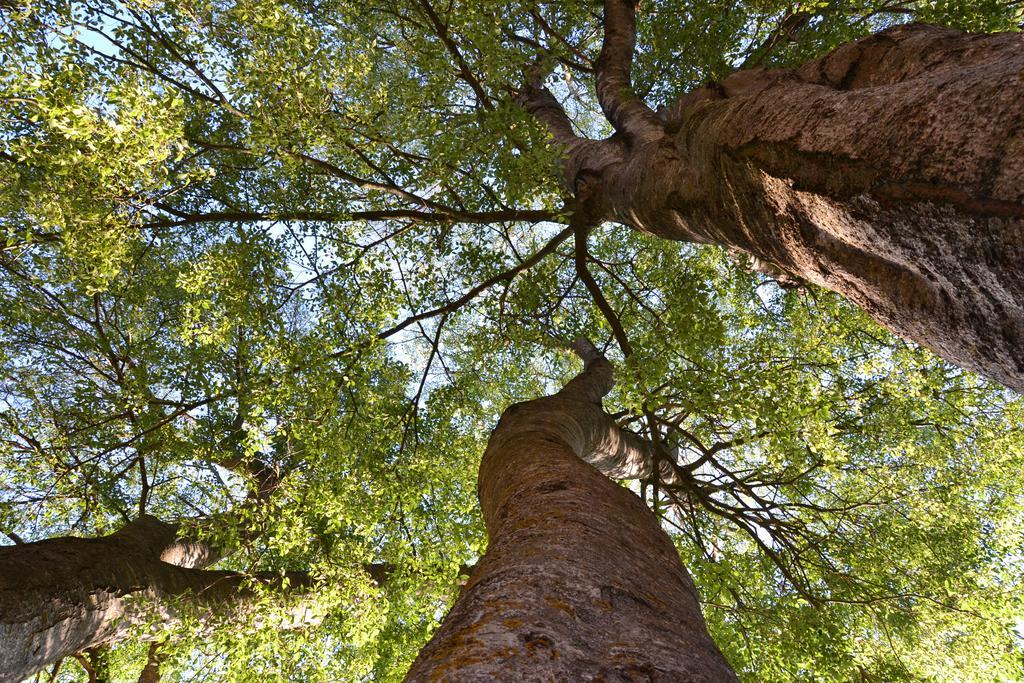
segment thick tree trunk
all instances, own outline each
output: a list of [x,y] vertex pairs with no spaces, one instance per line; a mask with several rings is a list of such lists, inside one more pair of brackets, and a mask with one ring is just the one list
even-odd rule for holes
[[904,26],[846,46],[795,71],[740,71],[717,87],[695,93],[666,116],[670,148],[644,152],[653,167],[635,171],[656,176],[643,183],[623,178],[633,189],[618,213],[640,228],[668,238],[724,244],[745,252],[772,268],[844,294],[893,331],[955,362],[1024,392],[1024,36],[1017,34],[969,35],[928,26]]
[[1024,34],[971,35],[933,26],[907,24],[846,45],[795,70],[747,70],[693,93],[655,114],[630,92],[628,76],[635,27],[630,0],[606,0],[606,40],[599,66],[598,93],[617,134],[604,142],[578,139],[548,92],[527,85],[519,99],[567,147],[566,176],[591,220],[614,220],[665,238],[722,245],[750,255],[759,269],[824,286],[851,299],[896,334],[917,342],[949,360],[1024,392]]
[[[0,681],[19,681],[69,655],[120,640],[136,625],[152,622],[171,622],[179,611],[173,599],[187,595],[188,605],[203,614],[213,614],[226,607],[236,611],[247,594],[245,577],[233,572],[200,570],[212,557],[203,545],[177,540],[178,527],[145,515],[111,535],[99,538],[66,537],[0,548]],[[305,577],[294,576],[292,582],[301,584]]]
[[693,583],[680,562],[677,552],[655,517],[635,494],[609,480],[581,457],[618,472],[639,471],[649,466],[634,440],[618,430],[600,408],[600,397],[610,388],[610,368],[604,360],[591,355],[587,370],[558,394],[508,408],[492,435],[479,472],[479,496],[490,539],[488,551],[437,633],[422,651],[408,674],[407,681],[445,680],[610,681],[641,680],[690,681],[735,681],[735,677],[706,630]]

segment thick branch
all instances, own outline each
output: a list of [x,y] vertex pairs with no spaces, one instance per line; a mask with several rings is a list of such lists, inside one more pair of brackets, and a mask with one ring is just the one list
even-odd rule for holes
[[[64,657],[88,648],[116,642],[129,634],[133,626],[153,623],[174,624],[184,616],[183,610],[195,611],[200,621],[213,623],[221,617],[236,618],[257,605],[255,586],[282,587],[287,578],[288,591],[310,587],[310,577],[304,573],[244,575],[236,572],[204,570],[166,562],[164,553],[176,543],[177,526],[144,515],[113,534],[99,538],[63,537],[0,549],[0,676],[7,680],[20,680]],[[315,617],[303,607],[284,628],[295,628]]]
[[[504,435],[514,436],[519,433],[525,423],[530,423],[530,432],[562,443],[580,458],[608,477],[615,480],[648,479],[653,475],[655,463],[651,445],[640,437],[619,427],[611,416],[605,413],[601,405],[601,398],[609,392],[614,385],[612,366],[589,340],[580,338],[570,346],[585,362],[584,370],[570,381],[556,394],[513,406],[504,413],[490,443],[502,445]],[[663,478],[672,475],[665,465],[660,467]]]
[[555,142],[570,148],[585,140],[577,135],[563,107],[549,90],[543,86],[541,74],[539,67],[532,67],[528,72],[524,84],[515,96],[515,102],[545,126]]
[[635,47],[636,27],[636,9],[633,0],[604,0],[604,39],[601,52],[596,63],[597,76],[596,83],[597,95],[604,114],[617,131],[632,137],[658,136],[663,128],[658,117],[634,92],[631,81],[632,58]]
[[590,340],[584,337],[580,337],[573,342],[572,349],[584,362],[584,370],[570,381],[559,391],[557,395],[600,405],[602,398],[609,393],[614,386],[614,377],[611,365],[604,356]]
[[161,650],[159,642],[154,641],[150,646],[147,655],[147,662],[139,676],[138,683],[160,683],[161,680],[160,667],[166,656]]

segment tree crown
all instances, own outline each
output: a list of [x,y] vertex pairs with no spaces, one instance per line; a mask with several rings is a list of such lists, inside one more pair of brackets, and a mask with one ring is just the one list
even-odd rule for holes
[[[648,440],[672,476],[633,484],[670,528],[701,592],[712,633],[735,667],[750,680],[943,680],[997,680],[1022,674],[1016,620],[1020,618],[1021,399],[894,338],[849,305],[820,290],[788,291],[718,248],[669,243],[609,225],[583,231],[570,223],[578,188],[565,188],[559,163],[564,147],[516,101],[531,81],[548,86],[577,134],[597,140],[613,131],[595,95],[595,70],[604,34],[599,7],[591,2],[274,1],[106,2],[0,2],[0,83],[3,250],[0,255],[2,375],[0,527],[14,538],[105,534],[144,513],[177,522],[226,551],[220,566],[251,572],[305,570],[318,580],[316,629],[281,629],[272,592],[243,628],[191,629],[187,618],[163,645],[165,675],[188,680],[345,680],[399,677],[456,592],[458,571],[481,556],[486,541],[475,508],[475,470],[488,433],[505,407],[557,387],[578,367],[564,343],[582,335],[595,340],[618,367],[619,384],[604,404],[623,426]],[[1019,2],[644,2],[631,83],[636,96],[656,107],[739,67],[793,65],[862,34],[911,19],[985,31],[1013,29],[1023,19]],[[115,671],[138,669],[150,647],[139,638],[102,655]],[[387,565],[386,582],[367,569]],[[84,676],[68,665],[61,679]]]

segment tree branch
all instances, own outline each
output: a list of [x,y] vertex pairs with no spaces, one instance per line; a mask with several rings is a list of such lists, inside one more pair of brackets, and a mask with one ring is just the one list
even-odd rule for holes
[[549,90],[543,86],[543,73],[539,65],[533,65],[527,69],[523,85],[518,92],[514,94],[514,101],[546,127],[556,143],[571,148],[586,140],[577,135],[563,107]]
[[423,223],[448,223],[453,222],[479,224],[487,224],[499,222],[524,221],[528,222],[553,221],[559,217],[557,212],[545,210],[521,210],[513,209],[477,212],[451,211],[424,211],[409,209],[344,212],[318,211],[294,211],[279,213],[270,213],[254,211],[216,211],[194,214],[181,213],[177,219],[164,218],[151,221],[139,226],[144,229],[182,227],[207,223],[277,221],[343,222],[357,220],[376,221],[399,220],[410,220]]
[[150,644],[147,654],[147,661],[138,679],[138,683],[160,683],[161,680],[160,667],[167,654],[160,652],[161,642],[155,641]]
[[[554,237],[542,248],[525,260],[509,269],[495,275],[474,287],[457,299],[445,305],[408,317],[401,322],[377,335],[379,339],[386,339],[416,322],[443,314],[449,314],[459,309],[484,291],[498,283],[510,280],[538,263],[551,253],[574,232],[571,225],[563,230]],[[330,357],[338,357],[348,350],[335,353]]]
[[585,53],[572,43],[561,33],[555,30],[537,9],[531,9],[529,12],[530,16],[536,21],[545,34],[554,38],[567,48],[567,50],[580,61],[577,63],[567,63],[568,66],[589,72],[593,72],[593,62]]
[[797,33],[805,27],[815,15],[809,12],[799,11],[785,14],[776,27],[762,43],[750,50],[746,58],[739,68],[740,70],[758,67],[768,59],[772,53],[784,40],[795,41]]
[[606,117],[616,130],[631,137],[658,136],[662,131],[662,125],[656,114],[635,94],[631,81],[632,58],[635,47],[636,29],[636,8],[633,0],[604,0],[604,41],[596,65],[597,74],[596,89],[599,102]]
[[632,352],[632,348],[625,331],[617,314],[605,297],[598,284],[589,270],[587,263],[588,258],[587,239],[590,227],[583,224],[576,224],[575,229],[575,264],[577,273],[591,295],[595,303],[612,329],[615,338],[624,356],[629,356]]
[[482,107],[491,112],[495,108],[481,83],[472,70],[450,34],[448,26],[441,20],[428,0],[418,0],[421,6],[439,38],[455,62],[458,67],[461,78],[470,86]]
[[589,339],[580,336],[572,343],[571,348],[584,362],[584,370],[567,383],[557,395],[564,396],[595,403],[600,403],[601,399],[610,392],[614,385],[614,376],[612,367],[606,358]]

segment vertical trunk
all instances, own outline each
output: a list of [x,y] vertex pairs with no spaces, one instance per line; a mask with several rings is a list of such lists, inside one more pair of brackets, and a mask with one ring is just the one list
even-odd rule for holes
[[918,342],[954,362],[1024,392],[1024,36],[1016,34],[970,35],[930,26],[912,25],[895,28],[843,47],[796,70],[742,70],[717,85],[692,93],[662,115],[663,132],[630,137],[619,163],[604,173],[612,217],[644,231],[672,239],[720,244],[750,254],[761,268],[821,285],[846,296],[898,335]]
[[138,683],[160,683],[161,679],[160,667],[164,659],[164,656],[160,649],[160,643],[154,642],[150,644],[147,656],[147,661],[138,679]]
[[99,538],[66,537],[13,546],[0,547],[0,680],[19,681],[71,654],[121,640],[133,626],[151,621],[168,622],[175,618],[174,598],[188,595],[189,604],[212,614],[221,606],[239,607],[239,598],[245,596],[245,577],[232,572],[195,569],[213,556],[201,545],[177,540],[177,526],[144,515],[113,534]]
[[479,496],[490,539],[488,551],[437,633],[422,651],[407,676],[408,681],[443,680],[599,680],[732,681],[737,680],[707,632],[694,587],[671,542],[639,497],[608,479],[580,457],[612,470],[647,467],[637,444],[617,430],[600,408],[600,397],[611,387],[608,361],[591,357],[586,371],[558,394],[508,408],[492,435],[479,472]]

